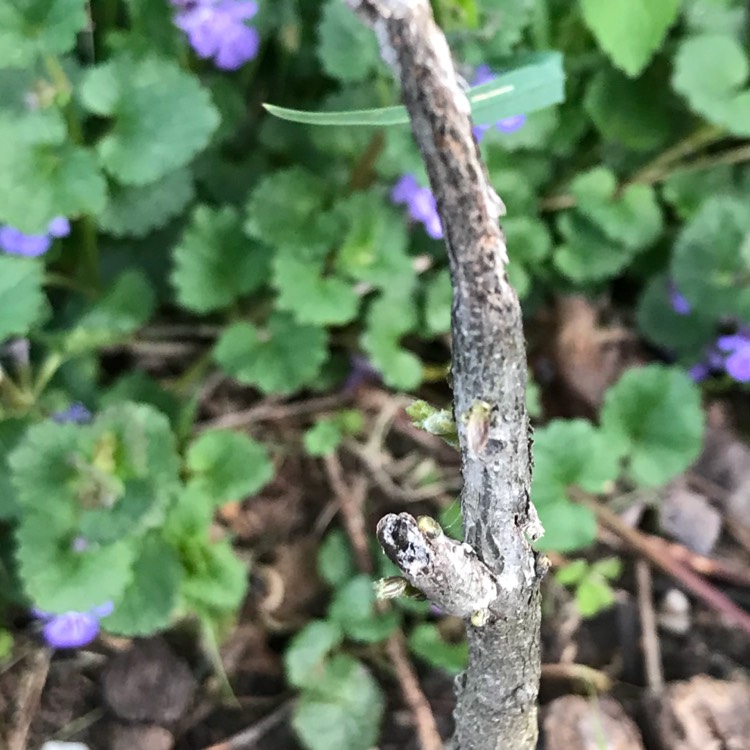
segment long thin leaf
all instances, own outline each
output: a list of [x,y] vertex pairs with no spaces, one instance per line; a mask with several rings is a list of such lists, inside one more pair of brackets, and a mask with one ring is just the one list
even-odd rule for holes
[[[480,124],[490,124],[510,116],[530,113],[563,101],[564,95],[564,75],[562,65],[562,56],[556,52],[547,52],[524,58],[525,64],[504,73],[495,80],[471,89],[468,96],[472,109],[474,121]],[[264,108],[271,114],[282,119],[305,124],[347,126],[373,126],[380,127],[408,123],[408,114],[403,106],[373,109],[329,112],[315,112],[289,109],[270,104],[263,104]]]

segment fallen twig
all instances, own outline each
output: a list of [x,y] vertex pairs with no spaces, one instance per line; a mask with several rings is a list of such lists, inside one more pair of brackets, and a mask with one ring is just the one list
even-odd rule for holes
[[259,740],[270,731],[288,718],[294,704],[293,700],[288,700],[264,718],[252,726],[220,743],[208,746],[203,750],[247,750],[254,747]]
[[31,656],[31,664],[22,677],[16,702],[15,720],[7,738],[7,750],[26,750],[29,731],[35,714],[40,702],[41,696],[48,676],[52,653],[51,649],[41,648]]
[[661,652],[658,634],[656,617],[653,605],[653,591],[650,566],[645,560],[639,559],[636,564],[637,599],[641,622],[643,654],[648,687],[655,694],[660,694],[664,688],[664,678],[661,659]]

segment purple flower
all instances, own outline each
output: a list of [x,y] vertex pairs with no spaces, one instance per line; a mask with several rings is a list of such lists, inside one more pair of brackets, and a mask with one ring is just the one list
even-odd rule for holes
[[[526,123],[526,115],[518,114],[500,120],[494,123],[495,128],[500,132],[507,134],[513,133],[521,128]],[[490,67],[486,65],[481,65],[476,68],[472,86],[478,86],[489,82],[495,80],[497,76],[493,73]],[[485,134],[492,126],[488,124],[476,124],[473,129],[474,135],[477,141],[481,141]]]
[[670,280],[668,283],[668,289],[670,301],[673,310],[680,315],[690,315],[692,308],[689,302],[678,290],[674,282]]
[[52,648],[77,648],[87,645],[95,639],[100,629],[99,621],[113,612],[114,606],[110,601],[103,605],[93,608],[86,612],[71,611],[60,614],[49,613],[36,608],[32,608],[32,614],[44,623],[42,631],[45,640]]
[[224,70],[235,70],[256,56],[259,48],[259,36],[256,30],[245,23],[257,13],[258,7],[254,0],[172,0],[172,4],[179,9],[174,21],[176,26],[186,33],[189,42],[198,56],[205,59],[213,59],[216,66]]
[[722,336],[717,339],[717,345],[720,350],[728,355],[725,360],[724,367],[727,373],[735,380],[739,382],[750,382],[750,332],[741,332],[733,335]]
[[56,217],[48,224],[47,234],[33,235],[28,235],[11,226],[0,226],[0,249],[7,253],[29,257],[36,257],[47,252],[51,246],[53,238],[58,238],[66,236],[70,233],[70,225],[66,217]]
[[357,390],[359,386],[369,381],[379,381],[381,377],[379,371],[375,368],[367,357],[360,355],[350,355],[350,371],[341,389],[345,393],[351,393]]
[[406,174],[400,178],[391,191],[391,200],[397,204],[405,204],[412,219],[423,224],[428,235],[434,239],[441,239],[443,235],[442,225],[437,211],[436,200],[430,189],[419,185],[413,174]]
[[81,403],[75,402],[68,407],[67,409],[55,412],[51,415],[51,419],[58,423],[68,423],[83,424],[87,423],[91,420],[92,416],[91,412]]

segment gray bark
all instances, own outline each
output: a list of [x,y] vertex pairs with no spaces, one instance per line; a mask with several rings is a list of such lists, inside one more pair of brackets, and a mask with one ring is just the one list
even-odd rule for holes
[[[489,182],[472,134],[468,99],[457,81],[447,41],[434,22],[428,0],[347,0],[348,4],[375,30],[383,56],[400,81],[412,128],[425,163],[445,233],[454,293],[452,320],[454,408],[460,443],[464,484],[461,499],[466,541],[476,553],[477,562],[489,569],[497,584],[497,599],[489,606],[490,620],[477,626],[468,621],[469,666],[456,682],[457,695],[455,747],[464,750],[528,750],[537,746],[536,702],[540,670],[539,628],[540,624],[539,567],[528,540],[542,533],[530,497],[530,430],[525,405],[527,365],[519,301],[505,274],[507,258],[504,236],[497,221],[505,209]],[[382,521],[380,531],[389,530],[391,542],[406,541],[405,548],[420,549],[419,527],[401,515]],[[441,566],[433,554],[429,563],[445,572],[441,586],[456,589],[443,595],[431,593],[433,600],[453,600],[462,590],[466,575],[451,576],[452,561]],[[476,404],[489,405],[486,424],[477,429]],[[429,533],[421,541],[431,542]]]

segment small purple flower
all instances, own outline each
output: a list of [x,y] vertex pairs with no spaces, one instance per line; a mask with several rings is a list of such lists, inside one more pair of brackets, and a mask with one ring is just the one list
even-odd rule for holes
[[685,316],[691,314],[692,308],[689,302],[678,290],[674,282],[670,280],[668,283],[668,289],[670,301],[672,308],[677,314]]
[[[513,133],[523,127],[526,121],[526,115],[518,114],[500,120],[494,123],[495,128],[500,132],[507,134]],[[495,80],[497,76],[493,73],[490,67],[486,65],[481,65],[476,68],[472,86],[478,86],[489,82]],[[488,124],[476,124],[473,129],[474,135],[477,141],[480,142],[486,133],[492,126]]]
[[405,204],[412,219],[423,224],[428,235],[434,239],[441,239],[443,235],[442,225],[437,211],[436,200],[430,189],[419,185],[413,174],[406,174],[400,178],[391,191],[391,200],[397,204]]
[[92,416],[91,412],[81,403],[75,402],[68,407],[67,409],[55,412],[51,415],[51,419],[58,423],[65,423],[86,424],[91,420]]
[[735,380],[739,382],[750,382],[750,332],[741,332],[733,335],[722,336],[717,339],[717,345],[720,350],[727,354],[724,364],[725,371]]
[[56,217],[48,224],[47,234],[33,235],[28,235],[11,226],[0,226],[0,249],[7,253],[29,257],[37,257],[47,252],[51,246],[53,238],[59,238],[67,236],[70,232],[70,225],[68,219],[64,217]]
[[172,4],[179,9],[174,21],[176,26],[186,33],[190,44],[198,56],[205,59],[213,59],[217,67],[223,70],[235,70],[256,56],[259,48],[259,36],[257,31],[245,23],[257,13],[258,7],[254,0],[172,0]]
[[375,368],[367,357],[360,355],[350,355],[350,371],[341,389],[343,393],[351,393],[357,390],[359,386],[367,382],[379,381],[381,377],[379,371]]
[[99,621],[113,612],[114,606],[111,601],[85,612],[70,611],[60,614],[49,613],[35,608],[31,610],[33,615],[44,623],[42,630],[43,636],[48,645],[54,648],[77,648],[87,645],[95,639],[99,632],[100,626]]

